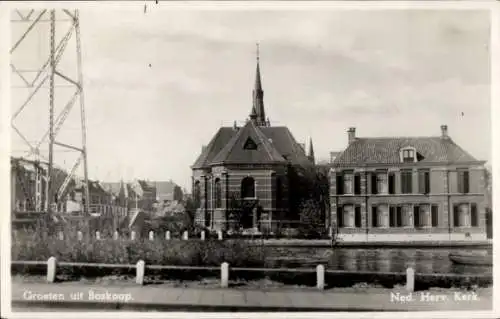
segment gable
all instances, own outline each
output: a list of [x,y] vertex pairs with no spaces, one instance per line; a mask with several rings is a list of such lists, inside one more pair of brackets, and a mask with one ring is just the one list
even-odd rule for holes
[[282,163],[286,162],[285,160],[269,140],[262,132],[252,121],[248,121],[227,144],[212,161],[212,164],[230,163],[237,164],[252,164],[275,163]]

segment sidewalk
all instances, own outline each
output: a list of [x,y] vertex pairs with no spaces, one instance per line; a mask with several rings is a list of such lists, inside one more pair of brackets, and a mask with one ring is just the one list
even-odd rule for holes
[[[132,311],[136,310],[179,311],[318,311],[451,311],[459,310],[478,311],[492,311],[492,289],[480,290],[477,294],[477,300],[457,300],[454,292],[445,291],[415,292],[411,295],[404,291],[381,290],[377,292],[351,292],[319,291],[312,289],[295,289],[267,290],[196,288],[175,288],[125,285],[105,286],[81,284],[12,283],[12,300],[13,308],[46,307],[70,310],[75,309],[115,309]],[[463,299],[472,298],[473,294],[464,292],[459,296]],[[439,299],[432,301],[422,301],[422,293],[425,298]],[[402,296],[411,299],[403,302]]]

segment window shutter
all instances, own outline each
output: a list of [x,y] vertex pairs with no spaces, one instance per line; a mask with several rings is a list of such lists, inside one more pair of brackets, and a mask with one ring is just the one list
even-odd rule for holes
[[425,193],[428,194],[430,193],[430,172],[425,172]]
[[463,174],[463,193],[469,193],[469,173],[468,171],[464,171]]
[[356,207],[355,205],[355,227],[360,228],[362,227],[361,214],[361,207],[357,205]]
[[389,194],[395,194],[395,178],[394,173],[390,173],[388,176],[388,190]]
[[390,206],[389,209],[389,215],[390,221],[389,226],[392,227],[396,227],[396,213],[395,208],[394,206]]
[[397,206],[396,209],[396,226],[398,227],[402,227],[402,208],[401,206]]
[[418,205],[415,205],[414,208],[414,214],[413,219],[414,227],[420,227],[420,210]]
[[376,206],[372,206],[372,227],[377,227],[377,208]]
[[453,223],[454,227],[458,227],[459,225],[459,215],[458,206],[459,205],[455,204],[453,206]]
[[343,209],[340,205],[338,208],[337,206],[337,224],[339,228],[342,227],[344,227],[343,216]]
[[438,227],[438,206],[436,205],[432,205],[431,209],[432,219],[432,227]]
[[377,187],[377,175],[374,173],[372,173],[371,176],[371,186],[372,194],[378,194]]
[[471,203],[471,207],[470,205],[471,211],[471,226],[473,227],[477,227],[478,225],[478,220],[477,207],[475,203]]
[[458,182],[457,188],[459,193],[464,193],[464,172],[462,171],[458,171],[457,174],[457,184]]
[[355,174],[354,177],[354,193],[357,194],[361,194],[361,179],[359,174]]
[[336,179],[337,194],[340,195],[344,194],[343,193],[343,178],[342,174],[337,174]]
[[421,194],[426,194],[425,187],[425,172],[420,171],[418,174],[418,192]]
[[402,171],[400,173],[400,184],[401,190],[400,188],[400,193],[405,194],[407,192],[406,189],[406,183],[407,185],[406,176],[406,172]]

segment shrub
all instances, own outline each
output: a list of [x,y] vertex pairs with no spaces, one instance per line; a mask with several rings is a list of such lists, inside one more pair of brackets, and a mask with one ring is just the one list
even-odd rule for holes
[[17,240],[12,242],[12,260],[24,260],[43,261],[54,255],[59,261],[70,262],[105,263],[134,264],[142,258],[147,264],[168,265],[205,266],[218,266],[223,262],[227,262],[232,266],[253,266],[257,267],[264,266],[268,251],[266,247],[255,247],[239,241],[195,240],[182,241],[173,239],[168,241],[162,238],[151,241],[143,239],[131,240],[96,239],[86,236],[81,240],[76,239],[76,232],[70,236],[65,236],[64,240],[60,240],[55,236],[45,235],[36,232],[18,236]]

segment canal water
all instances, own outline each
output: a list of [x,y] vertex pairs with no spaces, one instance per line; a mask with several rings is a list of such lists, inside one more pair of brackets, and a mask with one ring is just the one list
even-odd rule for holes
[[[329,269],[337,270],[356,271],[383,272],[405,272],[407,267],[411,266],[415,269],[416,273],[444,273],[467,274],[492,274],[492,267],[482,266],[457,265],[451,262],[447,256],[451,253],[465,252],[463,248],[452,249],[448,248],[429,248],[425,249],[409,248],[379,248],[379,249],[334,248],[334,250],[327,248],[286,248],[282,247],[275,250],[273,254],[275,258],[290,258],[302,260],[309,265],[315,261],[322,263]],[[469,251],[480,254],[490,254],[492,250],[486,249],[466,249]]]

